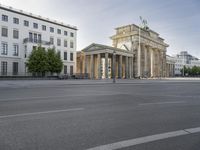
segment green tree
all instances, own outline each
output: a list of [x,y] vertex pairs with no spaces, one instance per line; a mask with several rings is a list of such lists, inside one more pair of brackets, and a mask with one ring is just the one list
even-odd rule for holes
[[192,75],[196,76],[197,74],[198,76],[198,68],[199,67],[195,66],[192,68]]
[[29,57],[28,62],[26,64],[28,68],[28,70],[29,72],[35,74],[33,75],[41,76],[45,76],[45,73],[48,72],[48,68],[49,68],[47,60],[47,54],[45,50],[45,49],[40,46],[32,50],[32,52]]
[[192,69],[188,67],[188,75],[191,76],[192,74]]
[[200,74],[200,67],[197,67],[198,72],[197,73],[198,77]]
[[60,57],[60,53],[58,51],[56,54],[55,49],[48,49],[47,54],[47,56],[48,70],[51,74],[55,73],[59,73],[61,72],[63,67],[63,63]]
[[180,71],[183,76],[186,76],[184,75],[188,74],[188,69],[185,65],[184,68],[183,67]]

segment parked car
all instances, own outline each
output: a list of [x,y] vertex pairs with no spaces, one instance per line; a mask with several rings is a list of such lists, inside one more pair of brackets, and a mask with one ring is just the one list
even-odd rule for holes
[[57,77],[61,80],[64,80],[69,78],[68,74],[62,74],[64,75],[60,75]]

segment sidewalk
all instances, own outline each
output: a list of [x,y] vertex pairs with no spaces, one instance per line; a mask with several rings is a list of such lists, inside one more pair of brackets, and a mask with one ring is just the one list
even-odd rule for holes
[[[41,87],[53,87],[58,86],[75,85],[92,85],[109,84],[113,84],[113,80],[111,79],[92,80],[84,80],[80,79],[82,80],[1,80],[0,83],[0,88],[22,88]],[[142,84],[168,82],[200,82],[200,78],[160,78],[151,78],[147,79],[116,79],[116,84]]]

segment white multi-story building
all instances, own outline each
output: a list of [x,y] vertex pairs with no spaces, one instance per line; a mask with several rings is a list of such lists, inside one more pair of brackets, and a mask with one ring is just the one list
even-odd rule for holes
[[183,67],[183,66],[191,68],[194,66],[200,66],[200,60],[197,58],[189,54],[188,53],[187,51],[183,51],[181,52],[175,56],[173,57],[175,61],[175,75],[181,75],[181,70]]
[[166,67],[167,77],[174,77],[175,75],[175,58],[168,55],[166,55]]
[[0,51],[0,71],[1,75],[20,75],[20,74],[24,75],[27,71],[25,63],[33,48],[39,45],[45,48],[54,48],[59,51],[64,65],[62,73],[67,74],[74,74],[76,70],[76,59],[77,27],[69,25],[64,24],[64,23],[53,20],[39,16],[9,7],[0,5],[0,45],[1,43]]

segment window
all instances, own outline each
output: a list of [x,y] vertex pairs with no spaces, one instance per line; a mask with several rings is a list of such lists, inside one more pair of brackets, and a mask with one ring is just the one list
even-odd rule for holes
[[64,60],[67,60],[67,52],[64,52]]
[[73,53],[70,53],[70,61],[73,61]]
[[34,33],[34,38],[33,40],[36,44],[37,42],[37,35],[38,34]]
[[13,51],[13,56],[18,56],[19,54],[19,45],[18,44],[14,44],[13,47],[14,48]]
[[50,32],[54,33],[52,32],[54,32],[54,28],[52,27],[50,27]]
[[52,44],[53,46],[54,42],[54,38],[52,37],[50,37],[50,44]]
[[70,75],[73,75],[73,66],[70,66]]
[[70,48],[74,48],[74,44],[71,40],[70,44]]
[[72,37],[74,37],[74,33],[71,32],[70,35]]
[[13,32],[13,37],[14,39],[18,39],[19,37],[19,31],[14,29]]
[[6,61],[2,61],[1,64],[1,74],[3,75],[7,75],[7,62]]
[[33,23],[33,28],[38,29],[38,24],[37,23]]
[[67,66],[65,64],[64,69],[64,74],[67,74]]
[[38,34],[38,42],[41,43],[42,43],[42,39],[41,34]]
[[2,36],[4,37],[8,37],[8,29],[4,27],[2,27]]
[[67,44],[67,40],[64,40],[64,47],[67,47],[68,43]]
[[1,54],[3,55],[7,55],[8,53],[8,44],[4,42],[2,42],[2,49]]
[[6,15],[2,15],[2,21],[4,21],[8,22],[8,16]]
[[13,23],[15,24],[19,24],[19,18],[13,18]]
[[25,47],[24,54],[24,58],[27,58],[27,45],[25,45],[24,49]]
[[29,21],[25,20],[24,21],[24,26],[28,27],[29,25]]
[[68,32],[66,31],[64,31],[64,35],[67,36],[68,34]]
[[57,34],[61,34],[61,29],[57,29]]
[[42,30],[45,31],[46,31],[46,26],[44,25],[42,25]]
[[13,62],[13,75],[17,75],[18,73],[18,62]]
[[33,42],[33,35],[30,31],[29,33],[29,41],[32,42]]
[[61,46],[61,39],[57,39],[57,46]]

